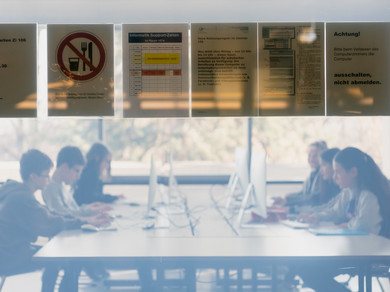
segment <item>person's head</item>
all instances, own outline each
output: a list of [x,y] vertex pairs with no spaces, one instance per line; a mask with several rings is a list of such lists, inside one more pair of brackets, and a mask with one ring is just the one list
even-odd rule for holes
[[110,171],[111,155],[110,151],[109,150],[106,146],[101,143],[96,143],[91,146],[91,147],[86,156],[87,158],[87,163],[93,165],[98,168],[99,176],[109,176]]
[[22,155],[20,162],[20,172],[23,182],[29,184],[34,191],[39,189],[41,190],[45,188],[49,182],[50,178],[50,171],[53,166],[53,163],[49,157],[45,154],[40,151],[35,149],[31,149]]
[[78,147],[72,146],[65,146],[59,151],[57,158],[57,173],[59,173],[60,179],[62,181],[66,184],[71,185],[75,183],[80,177],[81,172],[85,164],[85,160],[83,155]]
[[372,185],[376,176],[381,175],[383,176],[379,168],[372,159],[369,155],[356,148],[352,147],[347,147],[339,152],[335,157],[333,162],[334,172],[334,179],[337,184],[342,188],[351,187],[357,187],[361,189],[365,189],[372,190]]
[[339,148],[331,148],[321,153],[320,158],[320,172],[324,180],[328,181],[333,179],[333,160],[336,154],[340,151]]
[[309,143],[308,152],[308,162],[313,172],[316,168],[317,170],[320,165],[320,157],[321,153],[327,149],[327,145],[325,141],[317,141],[310,144]]
[[373,193],[378,199],[381,214],[384,220],[382,226],[381,235],[388,237],[390,237],[390,214],[389,210],[390,202],[390,184],[377,165],[369,155],[354,147],[348,147],[336,154],[333,164],[334,168],[334,180],[341,188],[350,187],[356,187],[362,190],[367,190]]

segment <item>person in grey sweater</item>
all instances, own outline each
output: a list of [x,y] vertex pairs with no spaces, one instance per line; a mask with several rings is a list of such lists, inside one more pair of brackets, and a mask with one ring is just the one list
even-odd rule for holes
[[[79,228],[85,222],[79,219],[72,217],[61,216],[51,211],[45,206],[38,202],[34,196],[35,191],[44,189],[49,182],[50,178],[49,174],[53,164],[50,158],[46,155],[38,150],[32,149],[23,154],[20,163],[20,172],[23,182],[7,181],[0,189],[0,270],[6,272],[11,272],[30,268],[35,268],[36,263],[32,262],[32,255],[41,247],[34,244],[39,236],[50,238],[62,230]],[[42,281],[42,291],[53,291],[55,279],[48,278],[45,270]],[[62,291],[72,291],[72,285],[76,283],[68,277],[63,277]]]

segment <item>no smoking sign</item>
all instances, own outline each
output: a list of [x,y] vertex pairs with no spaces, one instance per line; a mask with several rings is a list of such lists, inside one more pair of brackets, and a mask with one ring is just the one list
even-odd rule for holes
[[94,78],[96,76],[103,70],[106,59],[106,54],[103,43],[98,38],[92,34],[87,32],[76,32],[70,34],[63,39],[57,49],[57,62],[62,72],[71,79],[81,81],[87,81]]

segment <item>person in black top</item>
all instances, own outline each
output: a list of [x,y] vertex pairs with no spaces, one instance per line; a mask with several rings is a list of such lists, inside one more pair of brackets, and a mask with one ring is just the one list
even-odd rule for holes
[[74,193],[74,198],[79,205],[97,202],[112,203],[120,197],[103,193],[103,181],[110,181],[110,174],[111,154],[107,147],[100,143],[94,143],[86,155],[87,163],[83,170],[81,175],[75,186]]
[[303,184],[302,190],[298,192],[287,194],[285,198],[276,198],[274,202],[275,205],[282,205],[290,207],[290,213],[295,213],[299,212],[300,207],[305,206],[314,206],[320,204],[319,198],[321,191],[321,184],[323,179],[320,172],[320,159],[321,153],[327,149],[327,145],[325,141],[317,141],[310,144],[308,148],[308,163],[311,169],[310,174]]
[[315,202],[315,205],[320,205],[328,203],[328,202],[341,192],[340,187],[334,182],[333,177],[334,172],[333,171],[333,167],[332,163],[335,156],[340,150],[339,148],[331,148],[321,153],[320,160],[320,172],[322,176],[320,187],[320,194],[318,197],[318,201]]

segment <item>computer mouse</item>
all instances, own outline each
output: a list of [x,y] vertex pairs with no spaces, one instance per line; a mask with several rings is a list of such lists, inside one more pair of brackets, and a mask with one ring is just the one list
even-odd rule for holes
[[81,228],[83,231],[90,232],[98,232],[99,230],[99,228],[91,224],[83,224],[82,226],[81,224]]

